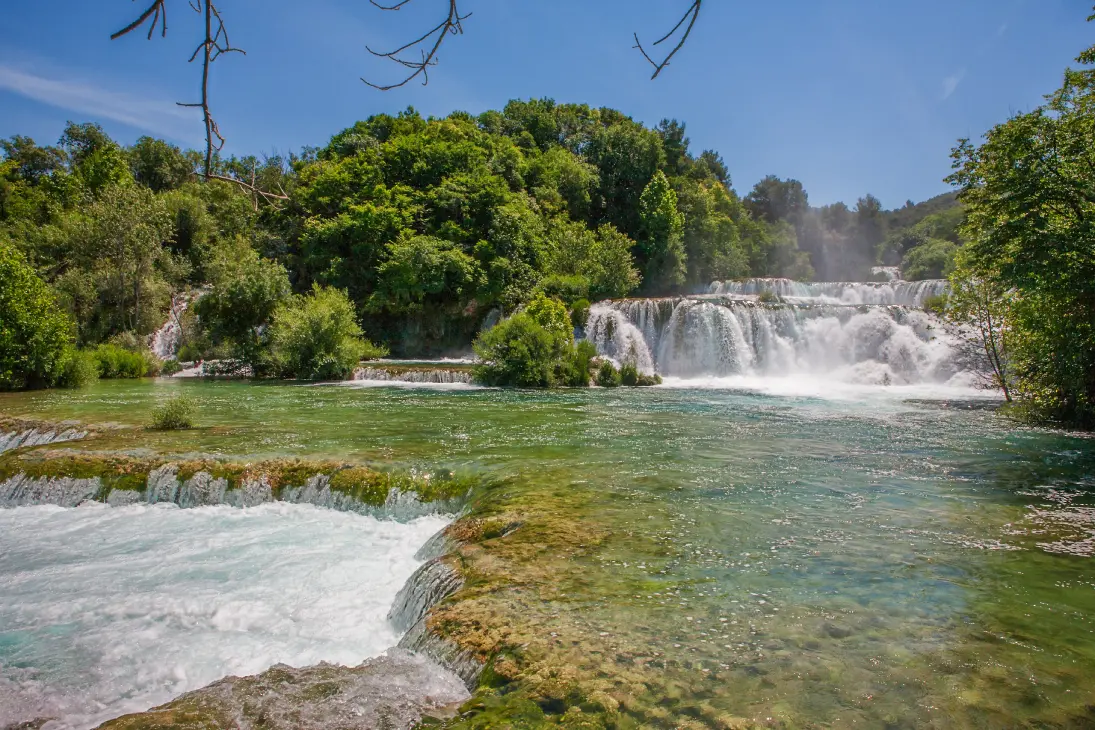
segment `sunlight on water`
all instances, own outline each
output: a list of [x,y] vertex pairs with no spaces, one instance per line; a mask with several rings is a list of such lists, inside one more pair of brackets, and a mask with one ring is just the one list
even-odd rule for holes
[[278,503],[247,509],[208,507],[187,510],[160,506],[56,508],[36,507],[0,510],[0,725],[45,717],[59,718],[49,729],[89,728],[118,715],[144,710],[228,675],[251,675],[279,662],[301,667],[323,661],[354,666],[394,645],[399,638],[385,620],[393,598],[418,565],[413,553],[447,521],[441,517],[424,517],[405,524],[305,506]]

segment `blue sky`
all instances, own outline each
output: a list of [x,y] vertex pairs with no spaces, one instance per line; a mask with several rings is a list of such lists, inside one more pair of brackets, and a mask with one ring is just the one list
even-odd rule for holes
[[[374,113],[399,111],[410,105],[429,115],[500,108],[510,98],[544,97],[614,107],[649,125],[669,116],[686,122],[694,151],[716,148],[728,163],[735,187],[744,194],[766,173],[802,180],[814,204],[854,200],[871,191],[889,208],[945,191],[950,149],[958,137],[976,137],[1009,114],[1031,108],[1059,84],[1062,71],[1082,49],[1095,42],[1095,27],[1085,23],[1092,0],[776,0],[766,3],[710,0],[687,47],[656,82],[632,46],[632,31],[649,40],[671,27],[688,0],[462,0],[466,34],[448,39],[429,83],[379,93],[358,79],[392,80],[397,70],[368,55],[364,46],[396,47],[435,21],[448,5],[444,0],[417,0],[399,13],[381,13],[364,0],[219,0],[235,44],[249,54],[228,56],[214,64],[213,108],[231,152],[261,154],[323,144],[336,131]],[[150,0],[38,0],[9,4],[0,31],[0,138],[21,133],[52,144],[68,119],[97,121],[123,143],[149,133],[189,146],[202,145],[202,126],[195,113],[173,105],[196,98],[199,67],[185,63],[199,38],[199,17],[181,0],[171,0],[167,40],[136,35],[112,42],[108,35],[136,17]]]

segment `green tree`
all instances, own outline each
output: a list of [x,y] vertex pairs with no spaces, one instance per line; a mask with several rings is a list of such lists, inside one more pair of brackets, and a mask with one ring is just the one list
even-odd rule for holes
[[377,269],[378,279],[377,287],[370,299],[369,308],[395,314],[415,312],[448,306],[463,307],[475,294],[484,281],[483,273],[477,261],[463,252],[454,243],[427,236],[414,236],[388,244],[386,259]]
[[274,355],[283,374],[289,377],[310,380],[325,380],[344,379],[350,376],[361,359],[381,357],[387,352],[364,339],[362,331],[356,320],[354,305],[344,291],[333,288],[324,288],[316,285],[309,295],[294,295],[275,310],[269,331]]
[[[948,179],[957,186],[968,217],[961,231],[969,240],[964,253],[971,275],[1011,297],[1012,362],[1015,374],[1015,390],[1037,415],[1086,427],[1095,427],[1095,69],[1066,70],[1063,86],[1032,112],[1018,114],[989,131],[980,147],[962,139],[953,152],[955,173]],[[1094,47],[1077,58],[1084,65],[1095,63]]]
[[67,351],[72,345],[72,324],[58,306],[55,295],[29,264],[24,257],[9,244],[0,240],[0,391],[52,385],[62,376]]
[[684,218],[677,208],[677,196],[663,172],[657,171],[641,195],[639,206],[643,229],[639,247],[646,264],[645,280],[648,289],[656,293],[671,290],[683,284],[686,278],[686,256],[683,245]]
[[176,189],[186,183],[194,173],[194,165],[179,148],[164,141],[145,136],[140,138],[128,151],[131,172],[135,180],[155,192],[159,192]]
[[557,300],[551,299],[541,294],[530,302],[527,307],[479,336],[474,344],[475,351],[480,361],[474,369],[476,379],[488,385],[502,385],[524,387],[552,387],[562,384],[569,384],[580,378],[571,372],[576,358],[585,357],[585,381],[588,385],[589,352],[587,348],[580,356],[575,350],[572,325],[565,306]]

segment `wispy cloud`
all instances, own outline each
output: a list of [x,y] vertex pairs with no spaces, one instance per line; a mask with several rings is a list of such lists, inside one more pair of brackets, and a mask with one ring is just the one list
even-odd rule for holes
[[142,130],[177,139],[188,139],[194,136],[192,126],[198,119],[194,110],[180,107],[171,101],[149,98],[126,92],[112,90],[70,78],[52,78],[8,65],[0,64],[0,90],[5,90],[59,108],[87,115],[94,118],[116,121]]
[[945,100],[953,95],[965,77],[967,72],[965,68],[957,73],[949,76],[943,80],[943,89],[941,99]]

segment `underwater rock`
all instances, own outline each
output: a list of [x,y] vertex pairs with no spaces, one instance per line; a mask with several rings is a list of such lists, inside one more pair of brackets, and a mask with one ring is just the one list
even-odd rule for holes
[[423,656],[399,649],[393,649],[354,668],[324,664],[298,669],[279,664],[258,675],[243,678],[229,677],[199,690],[185,694],[167,704],[144,713],[125,716],[105,723],[100,730],[149,730],[157,728],[236,728],[243,730],[402,730],[412,728],[427,714],[451,714],[448,710],[470,696],[462,680]]

